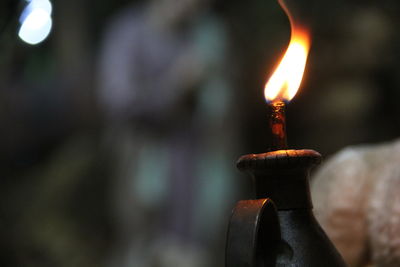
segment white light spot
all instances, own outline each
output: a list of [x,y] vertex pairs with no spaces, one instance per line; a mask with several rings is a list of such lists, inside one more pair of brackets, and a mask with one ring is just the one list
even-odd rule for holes
[[52,8],[51,3],[47,0],[31,0],[27,7],[24,10],[20,18],[21,26],[18,34],[21,39],[26,43],[34,45],[39,43],[46,39],[50,32],[52,27],[52,20],[51,16]]
[[52,5],[50,1],[48,0],[25,0],[30,3],[25,7],[21,15],[19,20],[22,25],[23,22],[30,13],[35,9],[41,9],[45,11],[50,15],[52,14]]

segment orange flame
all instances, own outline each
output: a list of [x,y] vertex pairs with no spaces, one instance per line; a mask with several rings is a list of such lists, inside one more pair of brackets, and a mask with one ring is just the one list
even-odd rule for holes
[[[293,22],[291,19],[292,30],[291,39],[288,47],[281,61],[265,86],[264,94],[267,101],[284,100],[289,101],[294,97],[298,90],[301,83],[304,72],[310,46],[310,36],[308,31],[300,27],[295,27]],[[289,17],[290,19],[290,14],[288,12]]]

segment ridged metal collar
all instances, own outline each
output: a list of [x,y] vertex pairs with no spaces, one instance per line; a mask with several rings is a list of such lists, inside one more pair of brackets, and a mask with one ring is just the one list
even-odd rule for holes
[[301,150],[281,150],[258,154],[250,154],[240,157],[236,164],[239,170],[243,171],[262,170],[278,170],[285,169],[287,170],[303,168],[308,168],[321,162],[321,156],[317,151],[306,149]]

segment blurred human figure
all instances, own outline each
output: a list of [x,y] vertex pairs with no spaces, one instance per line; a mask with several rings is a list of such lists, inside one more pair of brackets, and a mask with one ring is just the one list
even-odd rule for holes
[[216,262],[215,247],[225,236],[226,220],[229,216],[229,209],[233,201],[233,176],[230,171],[236,156],[231,154],[235,150],[231,106],[232,93],[229,87],[225,68],[226,60],[226,40],[224,27],[215,17],[206,12],[207,1],[193,0],[163,0],[125,9],[114,17],[105,32],[99,71],[99,101],[105,111],[107,132],[106,141],[115,159],[115,172],[114,205],[118,244],[111,261],[111,266],[210,266],[222,263],[223,253],[219,251],[221,257]]

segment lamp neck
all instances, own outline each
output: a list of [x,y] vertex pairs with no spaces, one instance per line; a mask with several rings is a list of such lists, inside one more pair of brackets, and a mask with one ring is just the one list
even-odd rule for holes
[[273,200],[278,210],[311,209],[312,205],[310,194],[308,178],[310,169],[321,161],[321,156],[318,152],[311,150],[281,150],[258,154],[252,154],[243,156],[238,160],[237,165],[240,170],[247,172],[253,177],[257,199],[264,198],[269,198]]

